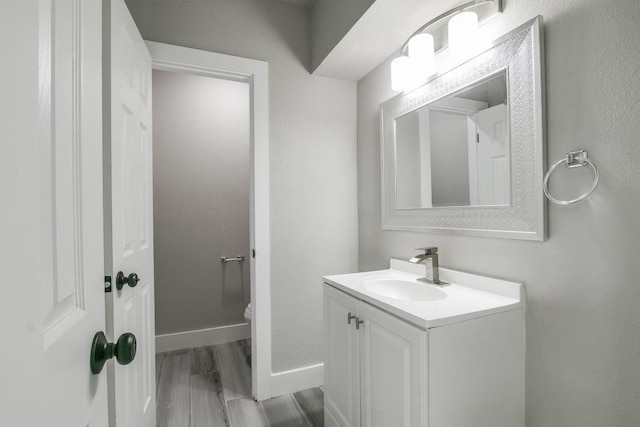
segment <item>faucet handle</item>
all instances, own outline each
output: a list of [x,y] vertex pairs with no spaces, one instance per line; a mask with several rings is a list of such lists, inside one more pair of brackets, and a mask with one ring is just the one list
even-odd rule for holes
[[425,255],[433,255],[437,254],[438,250],[438,248],[436,247],[423,247],[421,248],[415,248],[415,250],[423,250],[425,251]]

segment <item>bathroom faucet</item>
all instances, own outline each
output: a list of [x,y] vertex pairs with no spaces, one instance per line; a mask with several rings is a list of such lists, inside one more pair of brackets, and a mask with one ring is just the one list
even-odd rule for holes
[[439,276],[438,249],[437,247],[426,247],[424,248],[416,248],[416,250],[424,250],[424,254],[419,254],[410,259],[409,262],[416,264],[420,263],[425,262],[425,268],[428,272],[426,260],[431,258],[432,264],[432,279],[428,279],[426,273],[424,278],[420,278],[416,280],[440,286],[446,286],[450,284],[446,282],[440,281]]

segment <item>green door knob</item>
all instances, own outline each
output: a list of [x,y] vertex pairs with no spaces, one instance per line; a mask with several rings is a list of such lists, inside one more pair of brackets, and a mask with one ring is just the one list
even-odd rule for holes
[[122,290],[126,283],[129,287],[135,287],[140,280],[140,279],[136,273],[132,273],[125,277],[124,273],[121,271],[119,271],[116,276],[116,286],[117,290]]
[[115,344],[108,342],[104,333],[100,331],[94,335],[91,347],[90,358],[90,364],[91,372],[95,375],[99,374],[102,370],[107,360],[115,357],[118,363],[122,365],[126,365],[132,362],[135,357],[137,349],[137,344],[136,337],[131,333],[125,333],[120,336]]

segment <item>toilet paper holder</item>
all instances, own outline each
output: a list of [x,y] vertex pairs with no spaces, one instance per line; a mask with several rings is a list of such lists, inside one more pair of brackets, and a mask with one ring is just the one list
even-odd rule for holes
[[239,255],[236,257],[229,257],[223,256],[221,257],[221,261],[222,263],[235,262],[243,262],[245,258],[243,255]]

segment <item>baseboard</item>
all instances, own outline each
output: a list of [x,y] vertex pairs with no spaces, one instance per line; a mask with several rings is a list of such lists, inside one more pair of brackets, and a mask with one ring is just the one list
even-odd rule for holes
[[296,392],[310,388],[322,386],[324,381],[324,364],[318,364],[292,370],[271,374],[271,393],[273,397]]
[[239,324],[212,328],[161,335],[156,336],[156,352],[158,353],[183,349],[224,343],[249,338],[251,337],[251,329],[248,323]]

